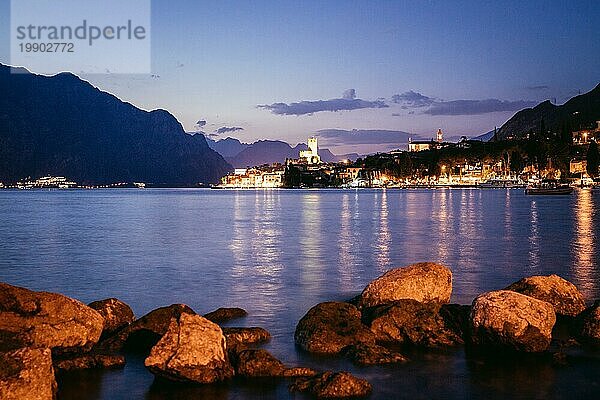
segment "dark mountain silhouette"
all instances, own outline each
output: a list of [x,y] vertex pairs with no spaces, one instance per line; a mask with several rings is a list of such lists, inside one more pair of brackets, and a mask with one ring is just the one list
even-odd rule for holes
[[245,149],[251,145],[245,143],[241,143],[239,139],[229,137],[228,138],[215,141],[209,138],[206,138],[208,144],[210,148],[214,150],[226,158],[235,156]]
[[495,131],[493,130],[472,138],[471,140],[473,140],[485,142],[489,141],[494,137]]
[[185,133],[181,125],[171,114],[164,110],[144,111],[92,86],[71,73],[63,73],[53,76],[44,76],[32,74],[23,69],[19,74],[11,73],[10,68],[0,64],[0,181],[12,182],[29,176],[33,178],[45,175],[62,175],[81,183],[98,184],[139,181],[167,185],[192,185],[202,182],[215,182],[232,168],[221,156],[209,148],[203,135],[192,136]]
[[[232,165],[237,168],[242,168],[279,162],[284,163],[286,159],[298,159],[299,151],[308,149],[307,144],[299,144],[294,147],[285,142],[277,140],[261,140],[250,144],[242,143],[237,139],[232,138],[228,138],[216,141],[207,138],[208,145],[223,156]],[[336,162],[348,158],[355,160],[359,154],[350,154],[342,156],[335,156],[329,149],[319,148],[319,154],[323,162]]]
[[498,130],[498,140],[502,140],[512,138],[523,138],[529,133],[539,134],[542,129],[549,132],[559,134],[564,130],[576,130],[587,126],[595,121],[600,120],[600,84],[589,92],[572,98],[564,104],[559,106],[553,104],[549,101],[545,101],[533,108],[529,108],[519,111]]

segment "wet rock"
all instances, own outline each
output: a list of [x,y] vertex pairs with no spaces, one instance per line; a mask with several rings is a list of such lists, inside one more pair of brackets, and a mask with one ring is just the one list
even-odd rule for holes
[[60,294],[45,292],[37,292],[22,288],[0,283],[0,350],[11,350],[17,347],[29,346],[50,348],[54,354],[88,351],[99,340],[103,327],[104,321],[99,313],[80,302]]
[[204,315],[204,318],[216,323],[223,323],[233,319],[241,318],[247,316],[247,312],[241,308],[220,308]]
[[283,373],[284,378],[285,377],[313,377],[317,375],[319,373],[315,370],[310,368],[304,367],[293,367],[291,368],[286,368]]
[[47,400],[51,400],[55,398],[57,386],[54,375],[51,353],[51,349],[31,348],[24,348],[4,353],[0,353],[0,399],[5,400],[22,400],[26,399]]
[[412,299],[424,303],[448,303],[452,292],[452,274],[449,268],[433,263],[418,263],[405,267],[393,269],[368,284],[361,294],[359,308],[365,308],[389,304],[402,299]]
[[596,301],[594,305],[590,307],[580,314],[579,318],[579,324],[581,327],[581,335],[582,340],[594,344],[600,345],[600,301]]
[[110,298],[103,300],[95,301],[89,304],[88,306],[94,309],[104,318],[104,328],[102,336],[107,336],[128,325],[134,321],[135,317],[133,312],[129,305],[115,298]]
[[268,341],[271,337],[270,333],[266,330],[262,328],[258,327],[254,327],[244,328],[235,327],[233,328],[222,328],[223,333],[226,338],[228,347],[232,347],[239,344],[245,345],[246,344],[250,344],[263,343]]
[[126,346],[131,349],[147,353],[160,339],[165,333],[170,325],[172,317],[178,319],[183,314],[195,315],[196,314],[189,306],[182,304],[174,304],[169,306],[159,308],[154,310],[123,328],[118,331],[113,335],[104,340],[98,345],[98,349],[104,352],[111,353],[119,352]]
[[470,339],[470,322],[471,306],[469,305],[449,304],[445,304],[440,307],[439,315],[443,318],[445,327],[455,333],[458,337],[462,338],[463,342],[468,342]]
[[71,356],[73,357],[54,359],[54,366],[57,370],[68,371],[86,369],[96,369],[101,368],[106,369],[121,368],[125,366],[126,361],[124,356],[112,354],[101,354],[90,353],[86,354]]
[[233,376],[233,369],[228,359],[225,338],[219,326],[201,316],[183,313],[177,318],[173,318],[167,330],[160,340],[151,350],[150,354],[145,361],[145,366],[153,373],[162,378],[177,381],[204,383],[210,383],[227,379]]
[[305,350],[316,353],[338,353],[345,347],[354,344],[362,343],[375,344],[375,338],[372,332],[361,321],[361,315],[355,306],[347,303],[337,302],[325,302],[317,305],[310,309],[306,315],[299,322],[295,331],[295,343]]
[[502,290],[485,293],[479,296],[474,300],[471,313],[472,339],[475,344],[504,347],[519,351],[532,352],[538,352],[546,350],[551,340],[552,329],[556,320],[554,307],[549,303],[511,291]]
[[384,347],[374,344],[359,344],[346,347],[343,352],[353,363],[360,366],[377,365],[405,362],[409,360],[406,357],[399,353],[391,351]]
[[237,375],[245,377],[276,377],[283,376],[285,369],[284,364],[267,351],[262,349],[244,349],[236,353],[232,360],[236,374]]
[[289,388],[290,392],[305,392],[317,397],[325,399],[344,398],[359,398],[368,396],[372,390],[370,383],[364,379],[358,378],[347,372],[326,372],[310,378],[298,378]]
[[525,278],[512,284],[505,289],[517,292],[549,303],[554,306],[556,314],[573,317],[576,316],[586,308],[583,296],[574,284],[556,275],[550,275],[548,276],[534,276]]
[[459,333],[452,329],[440,313],[440,305],[433,303],[421,303],[416,300],[399,300],[392,305],[379,307],[372,311],[371,315],[372,319],[370,327],[379,342],[386,342],[431,347],[449,346],[464,343]]

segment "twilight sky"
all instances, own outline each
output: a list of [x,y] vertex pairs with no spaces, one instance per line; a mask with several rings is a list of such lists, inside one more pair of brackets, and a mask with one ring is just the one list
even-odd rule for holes
[[[600,82],[600,7],[596,1],[438,1],[239,1],[153,0],[152,5],[152,75],[86,75],[81,78],[144,109],[164,108],[175,115],[188,131],[200,130],[217,138],[231,136],[246,141],[261,139],[282,139],[294,144],[318,132],[322,143],[336,152],[385,150],[406,141],[406,136],[430,138],[439,127],[449,136],[475,136],[501,125],[518,110],[549,98],[560,104],[579,92],[588,91]],[[9,0],[0,0],[0,62],[9,64]]]

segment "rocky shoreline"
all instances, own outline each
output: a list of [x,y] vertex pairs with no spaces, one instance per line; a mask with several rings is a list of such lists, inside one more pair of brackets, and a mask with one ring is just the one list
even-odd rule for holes
[[[366,397],[373,391],[369,382],[344,371],[318,371],[300,366],[289,366],[258,346],[270,339],[270,333],[261,327],[242,328],[222,327],[221,324],[247,315],[245,310],[238,308],[222,308],[201,316],[185,304],[175,304],[157,309],[137,319],[128,305],[114,298],[91,302],[89,306],[61,294],[33,291],[0,282],[0,399],[54,399],[57,393],[56,372],[93,368],[122,368],[126,362],[124,350],[137,350],[146,356],[144,366],[160,380],[204,385],[227,381],[236,376],[246,379],[286,379],[291,392],[304,392],[318,398]],[[327,302],[314,305],[298,322],[294,336],[297,347],[309,353],[337,355],[361,366],[411,362],[399,349],[409,346],[433,349],[454,346],[485,353],[489,357],[510,353],[533,353],[552,357],[556,362],[565,364],[565,348],[600,344],[600,301],[587,308],[581,293],[573,284],[555,275],[527,277],[502,289],[481,294],[469,305],[449,304],[452,291],[452,273],[449,268],[433,263],[420,263],[391,270],[368,284],[360,295],[346,302]]]

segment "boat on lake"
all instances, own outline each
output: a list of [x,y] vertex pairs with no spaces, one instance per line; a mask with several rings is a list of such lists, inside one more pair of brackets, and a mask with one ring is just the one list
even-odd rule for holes
[[478,186],[481,188],[522,188],[527,186],[523,181],[518,178],[510,177],[506,177],[504,178],[493,178],[479,184]]
[[538,183],[530,185],[525,189],[525,193],[529,195],[567,195],[572,193],[574,189],[570,186],[566,184],[563,184],[555,180],[543,180]]

